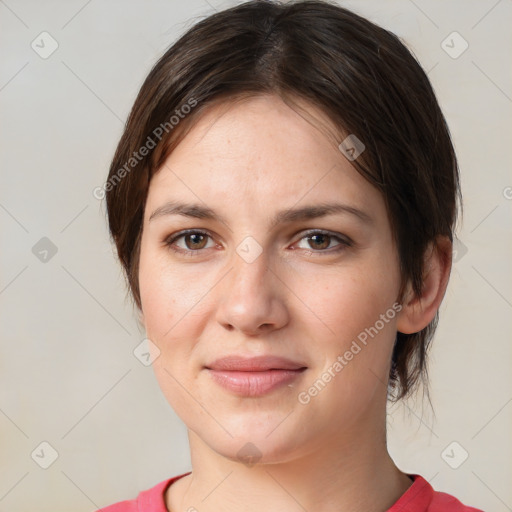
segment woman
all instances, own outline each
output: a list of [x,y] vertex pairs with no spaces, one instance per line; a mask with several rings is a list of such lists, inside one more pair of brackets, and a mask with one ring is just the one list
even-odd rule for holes
[[425,377],[426,357],[450,274],[452,243],[459,191],[457,162],[446,124],[426,74],[396,36],[345,9],[326,2],[310,1],[282,4],[254,0],[216,14],[195,25],[169,49],[151,71],[139,93],[117,149],[105,187],[110,230],[149,341],[154,370],[164,395],[188,428],[192,471],[164,481],[131,500],[101,509],[108,512],[221,511],[476,511],[445,493],[436,492],[422,476],[400,472],[386,449],[386,403],[407,397]]

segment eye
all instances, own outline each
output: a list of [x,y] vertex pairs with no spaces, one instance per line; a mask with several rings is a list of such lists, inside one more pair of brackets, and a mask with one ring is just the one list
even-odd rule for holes
[[164,241],[165,245],[169,247],[171,250],[185,254],[190,255],[203,249],[207,249],[216,246],[212,239],[212,245],[208,246],[208,239],[211,239],[210,234],[206,232],[197,230],[188,230],[172,235]]
[[[298,248],[305,250],[307,254],[331,254],[340,252],[348,247],[352,246],[352,241],[346,237],[326,231],[320,230],[312,230],[303,235],[297,245]],[[213,240],[212,236],[208,232],[199,230],[190,229],[172,235],[164,240],[164,245],[173,251],[188,256],[192,256],[199,255],[203,249],[207,249],[219,246]],[[212,243],[208,244],[209,240]]]
[[[310,253],[320,253],[324,252],[329,254],[340,251],[352,245],[352,242],[347,238],[326,231],[318,230],[312,230],[304,235],[299,242],[299,248],[304,249]],[[303,241],[309,246],[305,247]],[[339,243],[333,244],[336,240]]]

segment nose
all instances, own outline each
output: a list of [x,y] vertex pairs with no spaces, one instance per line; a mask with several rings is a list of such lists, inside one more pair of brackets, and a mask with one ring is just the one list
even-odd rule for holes
[[251,336],[260,335],[282,327],[289,322],[289,312],[285,301],[286,287],[274,271],[270,269],[267,255],[265,251],[252,262],[245,261],[237,252],[233,254],[231,270],[223,281],[223,285],[219,291],[221,295],[216,312],[216,321],[229,331],[237,330],[246,335]]

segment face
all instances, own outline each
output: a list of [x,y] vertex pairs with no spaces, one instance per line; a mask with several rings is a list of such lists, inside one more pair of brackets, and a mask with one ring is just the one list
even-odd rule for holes
[[[386,385],[398,314],[396,300],[400,284],[399,263],[383,198],[379,192],[356,172],[351,164],[320,130],[274,96],[262,96],[235,105],[214,107],[194,126],[151,180],[144,216],[139,275],[143,320],[148,336],[160,353],[152,365],[165,397],[190,430],[214,451],[234,460],[246,442],[254,445],[265,462],[285,461],[319,449],[321,443],[350,443],[356,433],[372,430],[382,421],[386,398]],[[274,361],[273,370],[245,372],[215,369],[214,361],[229,356],[248,358],[266,356],[286,358],[294,370]],[[303,107],[327,124],[329,120],[309,105]]]

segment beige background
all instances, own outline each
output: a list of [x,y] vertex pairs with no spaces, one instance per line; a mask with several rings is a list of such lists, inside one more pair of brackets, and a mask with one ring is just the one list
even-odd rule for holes
[[[1,270],[0,277],[1,346],[0,365],[0,512],[36,510],[46,512],[88,511],[119,500],[134,497],[139,491],[190,469],[186,429],[164,400],[151,371],[132,354],[145,335],[138,329],[107,234],[104,205],[93,197],[92,190],[102,183],[125,120],[140,85],[155,60],[193,21],[231,4],[218,1],[43,1],[1,0],[0,9],[1,176],[0,181]],[[432,353],[431,378],[435,419],[428,406],[412,402],[389,409],[389,446],[392,454],[402,470],[422,474],[437,489],[452,493],[466,503],[493,512],[512,510],[512,461],[511,311],[512,209],[511,140],[512,84],[510,69],[512,4],[509,0],[455,1],[369,1],[341,2],[405,38],[429,74],[447,118],[459,156],[466,212],[457,237],[461,240]],[[54,449],[59,456],[46,470],[39,466],[51,463]],[[58,44],[57,50],[46,58],[52,44]],[[466,43],[470,46],[454,59]]]

